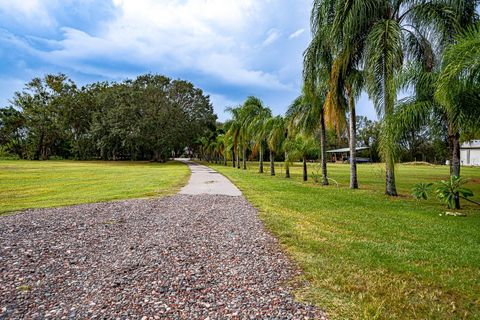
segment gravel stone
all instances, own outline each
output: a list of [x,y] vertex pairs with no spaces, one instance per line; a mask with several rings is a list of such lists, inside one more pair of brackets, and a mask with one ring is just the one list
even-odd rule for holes
[[299,273],[281,250],[277,242],[264,228],[257,216],[257,212],[244,198],[215,195],[179,195],[160,199],[145,199],[81,205],[51,209],[38,209],[0,218],[0,319],[82,319],[87,318],[112,319],[326,319],[325,313],[312,306],[296,302],[291,295],[290,280]]

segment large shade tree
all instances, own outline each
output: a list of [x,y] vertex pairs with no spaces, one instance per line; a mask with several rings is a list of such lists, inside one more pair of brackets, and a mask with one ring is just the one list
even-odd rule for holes
[[[145,159],[163,161],[176,153],[182,153],[185,147],[192,148],[200,137],[209,135],[215,128],[215,116],[208,96],[188,82],[180,80],[172,80],[164,76],[147,74],[140,76],[133,80],[126,80],[120,83],[95,83],[79,88],[63,74],[35,78],[29,82],[22,91],[17,92],[12,100],[12,107],[21,114],[22,126],[6,145],[12,146],[9,151],[30,159],[47,159],[52,156],[81,159],[103,159],[107,160],[128,159],[132,160]],[[0,111],[0,124],[6,122],[9,112]],[[21,150],[14,149],[21,145]]]

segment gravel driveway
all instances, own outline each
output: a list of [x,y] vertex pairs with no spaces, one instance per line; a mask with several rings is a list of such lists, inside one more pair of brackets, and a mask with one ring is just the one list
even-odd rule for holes
[[20,318],[37,319],[42,318],[69,319],[99,318],[142,319],[287,319],[324,318],[323,313],[315,308],[294,301],[288,283],[297,273],[279,247],[276,240],[265,231],[256,211],[244,198],[219,195],[179,195],[160,199],[134,200],[82,205],[52,209],[32,210],[12,216],[0,217],[0,318]]

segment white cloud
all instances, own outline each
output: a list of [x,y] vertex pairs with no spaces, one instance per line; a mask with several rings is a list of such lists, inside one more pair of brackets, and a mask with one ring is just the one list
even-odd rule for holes
[[46,27],[50,27],[56,25],[55,19],[53,19],[49,13],[49,9],[54,5],[55,5],[56,1],[48,0],[40,1],[42,0],[0,0],[0,12],[4,13],[9,17],[20,22],[28,21],[34,23],[39,26]]
[[[269,1],[241,0],[197,0],[175,1],[137,0],[117,0],[113,3],[118,11],[115,19],[104,23],[101,30],[96,31],[96,37],[82,31],[65,27],[61,28],[63,39],[56,41],[48,40],[50,51],[38,51],[38,56],[52,64],[90,72],[103,72],[102,68],[89,66],[89,62],[103,60],[120,62],[148,64],[154,68],[167,66],[170,70],[179,71],[191,70],[209,74],[229,83],[243,85],[260,86],[273,89],[281,89],[286,87],[277,79],[276,75],[249,67],[247,62],[249,57],[258,45],[252,42],[256,37],[260,43],[265,32],[261,28],[265,10]],[[270,28],[267,32],[267,38],[261,42],[263,46],[272,45],[280,36],[278,29]],[[32,8],[38,6],[38,1],[28,0]]]
[[272,44],[280,38],[280,33],[275,29],[270,29],[267,34],[268,35],[266,39],[263,41],[262,46],[266,47]]
[[289,39],[293,39],[298,37],[304,33],[305,29],[301,28],[303,29],[300,29],[296,31],[289,36]]
[[[9,34],[0,34],[0,40],[33,58],[37,65],[49,66],[51,72],[78,73],[116,80],[134,76],[138,70],[163,73],[172,76],[194,75],[194,79],[208,83],[207,88],[215,94],[212,99],[221,104],[226,98],[220,98],[222,90],[236,90],[234,95],[239,96],[240,91],[255,94],[266,92],[281,94],[297,89],[297,78],[301,68],[293,57],[302,55],[303,45],[299,42],[292,46],[284,31],[300,29],[289,37],[297,37],[308,27],[309,1],[301,0],[302,5],[296,0],[112,0],[111,12],[103,19],[99,16],[93,29],[77,24],[60,26],[56,25],[73,14],[75,7],[89,8],[104,0],[63,1],[55,0],[0,0],[0,11],[15,14],[25,19],[25,25],[35,26],[38,19],[54,25],[55,38],[43,38],[36,32],[35,37],[10,30]],[[212,87],[220,88],[217,93]]]
[[229,116],[224,112],[226,107],[234,107],[242,103],[240,102],[242,101],[234,101],[223,95],[219,94],[210,93],[206,92],[210,97],[210,100],[215,108],[215,113],[219,116],[219,120],[221,121],[225,121]]

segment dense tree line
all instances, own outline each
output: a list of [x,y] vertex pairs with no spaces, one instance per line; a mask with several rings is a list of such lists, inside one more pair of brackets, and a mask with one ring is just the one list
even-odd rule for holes
[[52,157],[79,159],[93,159],[116,160],[121,159],[162,161],[171,156],[173,152],[182,153],[185,147],[193,146],[200,137],[208,135],[209,131],[214,130],[216,117],[209,99],[202,91],[186,81],[170,79],[164,76],[147,74],[140,76],[134,80],[128,80],[118,83],[98,82],[78,88],[74,82],[63,74],[36,78],[29,82],[21,92],[16,92],[9,107],[0,109],[0,143],[3,153],[10,153],[25,159],[48,159]]

